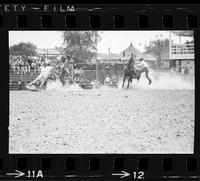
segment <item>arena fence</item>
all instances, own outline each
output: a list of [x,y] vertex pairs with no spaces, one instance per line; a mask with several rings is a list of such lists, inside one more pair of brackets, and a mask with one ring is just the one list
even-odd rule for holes
[[[125,67],[125,64],[98,64],[98,67],[92,67],[95,69],[91,70],[84,70],[85,78],[90,81],[94,81],[97,80],[101,83],[103,84],[106,77],[108,76],[112,77],[112,75],[116,75],[118,79],[119,78],[123,77],[123,71]],[[9,73],[9,86],[10,90],[20,90],[24,89],[24,85],[34,80],[39,74],[39,72],[31,71],[33,72],[27,72],[25,73],[21,71],[22,72],[15,72],[12,70],[10,70]],[[161,72],[165,72],[169,71],[169,68],[154,68],[154,70]]]
[[[34,74],[32,73],[26,72],[28,73],[17,72],[19,73],[10,71],[9,74],[9,89],[12,90],[23,90],[25,85],[30,82],[34,80],[39,74],[39,73]],[[123,73],[123,71],[113,72],[112,71],[108,71],[98,70],[98,72],[95,70],[84,70],[85,78],[90,81],[94,81],[97,80],[97,73],[98,75],[98,81],[101,83],[103,83],[107,75],[108,76],[112,76],[113,74],[114,73],[118,74],[118,76],[121,76]]]

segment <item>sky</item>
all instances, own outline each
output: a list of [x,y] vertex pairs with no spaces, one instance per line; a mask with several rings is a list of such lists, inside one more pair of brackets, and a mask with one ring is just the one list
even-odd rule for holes
[[[108,48],[113,53],[118,53],[118,54],[128,47],[132,43],[134,47],[143,52],[146,43],[147,45],[149,41],[157,39],[158,37],[161,39],[169,38],[169,31],[100,31],[101,40],[99,43],[98,41],[97,50],[100,53],[108,53]],[[56,46],[58,47],[63,46],[63,40],[62,31],[9,31],[9,46],[20,43],[21,42],[30,42],[36,45],[38,49],[49,48],[53,48]],[[179,43],[180,40],[178,36],[172,34],[172,39],[175,43]],[[181,43],[183,43],[187,40],[191,40],[193,38],[187,37],[182,37],[181,39]]]

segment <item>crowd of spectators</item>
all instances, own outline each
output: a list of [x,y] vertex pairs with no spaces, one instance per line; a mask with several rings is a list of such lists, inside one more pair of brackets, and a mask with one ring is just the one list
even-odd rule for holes
[[59,57],[48,57],[48,58],[44,56],[25,56],[17,55],[19,56],[10,55],[9,60],[9,71],[18,74],[30,74],[32,75],[37,74],[41,71],[42,67],[44,67],[48,64],[52,65],[51,66],[63,68],[63,66],[69,67],[69,63],[75,69],[80,70],[78,69],[94,70],[96,69],[96,65],[94,64],[89,64],[85,63],[81,64],[74,64],[74,63],[73,59],[68,60],[66,57],[64,59],[63,56]]
[[9,70],[12,72],[19,74],[26,74],[28,73],[33,75],[34,74],[38,74],[36,73],[40,72],[41,68],[45,66],[50,63],[51,64],[53,64],[59,66],[60,62],[61,63],[60,59],[59,59],[55,57],[47,58],[48,57],[34,56],[16,56],[10,55],[9,60]]
[[14,56],[10,55],[9,60],[9,67],[10,71],[11,71],[18,74],[22,73],[23,74],[29,73],[32,74],[36,74],[39,70],[40,72],[41,67],[44,63],[45,61],[43,57],[35,57],[27,56],[29,57],[23,56]]

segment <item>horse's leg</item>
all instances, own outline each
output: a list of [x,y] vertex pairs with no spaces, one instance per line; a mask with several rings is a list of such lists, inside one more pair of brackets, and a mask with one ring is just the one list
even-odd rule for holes
[[34,84],[39,80],[41,80],[42,76],[41,78],[41,73],[36,79],[29,83],[27,84],[29,85],[33,85]]
[[63,87],[65,84],[64,77],[63,76],[59,76],[55,78],[57,79],[58,81],[59,79],[62,84]]
[[61,74],[59,74],[61,75],[55,78],[61,81],[60,82],[62,83],[62,86],[66,85],[65,84],[64,77],[65,79],[65,74],[64,69]]
[[41,89],[47,79],[43,79],[39,87],[39,89]]
[[132,82],[132,77],[129,77],[128,81],[127,90],[129,87],[130,82]]
[[150,85],[152,82],[152,81],[149,76],[149,70],[147,70],[145,71],[146,75],[147,80],[148,79]]
[[142,74],[138,74],[137,77],[137,81],[139,82],[141,75]]
[[124,87],[124,84],[126,79],[126,75],[124,75],[124,77],[122,87]]

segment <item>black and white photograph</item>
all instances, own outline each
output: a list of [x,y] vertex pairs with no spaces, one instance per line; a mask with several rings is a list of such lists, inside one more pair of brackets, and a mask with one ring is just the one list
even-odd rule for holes
[[9,154],[194,154],[195,104],[195,55],[194,32],[188,30],[152,31],[126,31],[9,31]]

